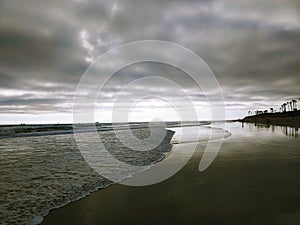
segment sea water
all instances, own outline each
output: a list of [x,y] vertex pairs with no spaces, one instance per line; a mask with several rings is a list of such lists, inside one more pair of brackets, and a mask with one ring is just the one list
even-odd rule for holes
[[[4,138],[0,138],[0,213],[0,224],[37,224],[42,222],[43,216],[47,214],[50,209],[60,207],[70,202],[81,198],[96,190],[107,187],[114,183],[96,173],[87,163],[82,156],[77,145],[73,134],[64,134],[31,136],[27,133],[24,137]],[[150,151],[133,151],[122,144],[116,137],[113,131],[100,131],[99,135],[111,154],[119,160],[130,164],[150,166],[163,158],[165,153],[171,150],[172,146],[170,142],[174,144],[178,143],[178,138],[180,128],[173,128],[178,134],[171,139],[175,132],[168,131],[162,143],[156,148]],[[211,135],[211,128],[203,126],[195,126],[188,129],[191,132],[195,132],[196,128],[200,135],[194,140],[180,140],[184,142],[192,142],[206,140],[210,137],[220,138],[224,137],[224,132],[215,128]],[[132,131],[139,138],[144,139],[149,136],[149,130],[144,128],[130,129],[125,129],[119,132],[125,137]],[[88,143],[89,137],[89,132],[84,132],[80,134],[84,136]],[[107,166],[105,163],[106,159],[102,158],[103,165]],[[114,173],[112,169],[110,173]]]
[[[77,147],[73,134],[65,134],[61,135],[31,136],[11,138],[4,138],[0,139],[0,185],[1,189],[0,200],[0,223],[5,224],[9,223],[14,224],[35,224],[41,222],[41,217],[47,213],[50,209],[58,207],[85,196],[95,190],[106,187],[113,183],[92,170],[83,158]],[[163,151],[171,150],[166,142],[161,145],[161,149],[157,149],[150,153],[142,154],[133,154],[117,142],[111,131],[105,131],[100,134],[110,148],[111,153],[122,159],[122,155],[126,162],[150,164],[162,159]],[[148,135],[147,129],[140,129],[135,131],[142,137]],[[89,132],[81,134],[89,138]],[[169,134],[169,139],[166,137],[167,143],[172,136]],[[124,129],[123,133],[129,132]],[[106,159],[102,159],[104,163]]]

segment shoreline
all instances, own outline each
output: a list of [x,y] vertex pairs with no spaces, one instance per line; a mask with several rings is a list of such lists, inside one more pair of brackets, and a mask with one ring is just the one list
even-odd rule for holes
[[[75,225],[88,224],[107,224],[111,225],[126,224],[150,224],[213,224],[220,225],[227,221],[235,225],[241,224],[247,219],[250,224],[297,224],[288,222],[298,221],[298,214],[284,214],[286,206],[292,209],[292,213],[298,209],[285,193],[293,193],[300,198],[296,188],[300,180],[294,178],[299,171],[299,154],[295,147],[299,145],[296,138],[286,143],[287,137],[281,133],[280,129],[270,129],[270,133],[247,124],[243,129],[240,123],[232,123],[229,132],[233,132],[232,136],[225,138],[221,151],[215,161],[205,173],[196,171],[205,148],[205,142],[199,144],[195,154],[182,170],[170,178],[155,185],[136,187],[132,187],[118,184],[94,192],[90,195],[77,201],[72,202],[61,208],[53,210],[44,218],[43,225],[50,225],[71,224]],[[290,218],[287,223],[280,223],[280,218]],[[184,143],[180,148],[183,152],[189,145]],[[273,137],[277,147],[275,150],[273,143],[268,140]],[[260,139],[257,139],[256,131],[260,133]],[[245,136],[250,139],[243,141]],[[249,218],[249,211],[252,212]],[[250,132],[254,134],[249,136]]]
[[[92,190],[88,191],[81,196],[77,197],[79,198],[74,199],[62,204],[49,209],[45,212],[37,216],[28,222],[28,224],[35,225],[42,224],[46,216],[52,211],[58,209],[60,209],[70,204],[72,204],[88,197],[94,193],[104,190],[111,187],[111,186],[118,185],[120,181],[124,181],[124,180],[132,178],[135,175],[139,173],[145,172],[158,163],[164,160],[170,153],[172,151],[173,145],[171,142],[171,140],[176,132],[167,128],[166,127],[167,132],[166,136],[163,142],[162,142],[163,144],[166,140],[169,144],[167,146],[165,145],[164,144],[163,149],[159,150],[162,154],[162,156],[156,161],[151,164],[150,163],[146,169],[145,169],[129,175],[129,176],[125,177],[121,180],[117,182],[112,182],[100,187],[96,187]],[[159,148],[163,146],[161,146],[156,147]]]
[[[208,140],[201,140],[203,141],[198,140],[194,142],[190,142],[174,143],[172,142],[172,138],[173,138],[176,131],[172,130],[172,128],[176,128],[180,126],[173,126],[171,127],[167,127],[166,130],[172,134],[169,145],[170,145],[170,149],[168,151],[167,147],[163,152],[163,153],[162,157],[152,164],[146,169],[133,174],[128,177],[125,177],[123,180],[129,179],[137,174],[142,173],[150,169],[158,163],[162,162],[165,159],[171,154],[174,145],[178,145],[182,144],[183,146],[186,145],[196,142],[200,144]],[[108,189],[110,189],[116,186],[122,185],[117,182],[109,184],[105,187],[98,188],[79,198],[64,205],[53,208],[48,211],[47,214],[43,215],[41,223],[37,223],[40,224],[44,224],[45,218],[54,210],[60,210],[71,205],[77,204],[81,201],[85,201],[85,199],[102,192]],[[219,137],[216,139],[223,138],[225,139],[231,136],[231,133],[226,130],[224,131],[228,132],[228,133],[222,137]],[[211,124],[212,123],[205,123],[201,124],[187,125],[188,126],[203,126]],[[209,129],[221,129],[223,128],[210,127],[206,127]]]
[[[3,213],[0,217],[3,222],[11,223],[15,222],[25,224],[40,224],[45,216],[52,210],[63,207],[73,202],[86,197],[99,190],[102,190],[115,183],[106,179],[97,173],[86,163],[79,150],[73,135],[58,135],[56,136],[48,136],[32,138],[13,138],[3,139],[2,152],[3,159],[8,159],[7,163],[4,161],[1,168],[11,172],[7,174],[3,174],[3,194],[8,196],[3,205]],[[175,132],[167,129],[166,135],[158,146],[149,152],[136,154],[124,145],[119,144],[115,137],[115,133],[108,131],[98,132],[104,142],[108,144],[107,149],[117,159],[130,164],[138,166],[144,166],[143,169],[147,169],[152,166],[165,159],[168,152],[172,150],[172,146],[170,142]],[[149,133],[148,129],[142,128],[131,131],[141,139],[148,137]],[[114,174],[115,167],[107,168],[105,157],[99,160],[103,165],[104,174]],[[139,170],[138,168],[131,171],[129,170],[116,178],[125,179]],[[9,150],[16,144],[15,153]],[[13,164],[8,162],[11,158],[11,161],[18,159]],[[89,132],[83,136],[88,140]],[[33,198],[36,195],[40,195],[38,199]],[[125,136],[128,131],[122,131]],[[16,192],[19,188],[22,187],[21,191]],[[26,192],[26,196],[21,194]]]

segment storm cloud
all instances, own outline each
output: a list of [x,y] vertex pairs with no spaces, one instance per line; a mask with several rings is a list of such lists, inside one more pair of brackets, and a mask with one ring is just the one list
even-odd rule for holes
[[[89,65],[107,51],[122,44],[142,40],[160,40],[174,42],[188,48],[200,56],[212,70],[219,82],[224,94],[228,118],[235,118],[244,116],[248,110],[261,109],[272,107],[279,108],[281,103],[291,99],[299,99],[300,73],[300,27],[299,0],[290,0],[236,1],[232,0],[172,1],[161,1],[153,0],[145,1],[135,0],[131,1],[67,0],[47,0],[41,1],[27,0],[26,4],[16,0],[2,0],[0,4],[0,123],[21,123],[28,117],[28,122],[33,122],[31,115],[41,115],[45,113],[58,122],[67,120],[72,121],[72,106],[74,93],[82,75]],[[142,63],[125,68],[114,75],[105,88],[101,99],[102,103],[109,105],[113,104],[113,97],[121,91],[124,85],[133,80],[147,75],[160,76],[176,81],[189,95],[200,110],[206,107],[206,97],[187,75],[175,68],[157,63]],[[119,96],[125,102],[131,96],[141,93],[152,95],[161,91],[180,99],[173,90],[168,90],[158,84],[154,84],[146,87],[136,87]],[[147,110],[147,105],[152,108],[156,99],[149,99],[139,110]],[[156,108],[166,110],[168,106],[157,103]],[[40,122],[46,122],[44,116],[39,121],[38,117],[33,118]],[[65,114],[62,120],[54,115]]]

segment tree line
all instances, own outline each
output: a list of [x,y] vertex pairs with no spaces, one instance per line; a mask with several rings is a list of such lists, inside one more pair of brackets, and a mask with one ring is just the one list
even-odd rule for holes
[[[281,112],[281,113],[293,111],[298,111],[297,104],[298,101],[294,99],[293,100],[283,103],[277,111],[275,108],[271,108],[268,110],[255,110],[254,112],[252,111],[248,111],[248,116],[255,115],[266,113],[272,113]],[[300,98],[298,99],[299,101],[300,99]]]

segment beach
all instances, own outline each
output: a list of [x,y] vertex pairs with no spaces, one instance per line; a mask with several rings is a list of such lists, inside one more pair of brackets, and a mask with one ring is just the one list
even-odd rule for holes
[[300,94],[299,90],[300,80],[300,1],[290,0],[235,1],[231,0],[171,1],[142,0],[130,1],[92,0],[27,1],[1,0],[0,24],[0,225],[232,225],[300,225]]
[[[300,220],[300,180],[299,176],[300,168],[300,140],[296,129],[291,127],[269,126],[235,123],[228,123],[227,130],[232,134],[223,140],[223,144],[217,157],[210,167],[202,173],[198,171],[199,163],[206,145],[206,141],[199,142],[196,151],[190,161],[174,176],[160,183],[148,186],[133,187],[116,184],[93,193],[86,197],[60,208],[52,210],[44,219],[42,224],[46,225],[73,224],[152,224],[231,224],[245,224],[252,225],[261,224],[296,225]],[[190,143],[184,143],[178,145],[183,153],[189,148]]]

